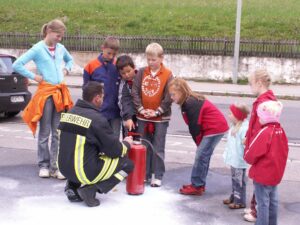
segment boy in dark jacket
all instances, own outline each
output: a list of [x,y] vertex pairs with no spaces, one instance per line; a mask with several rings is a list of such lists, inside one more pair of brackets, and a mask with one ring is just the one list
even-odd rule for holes
[[122,118],[124,127],[125,127],[125,130],[123,134],[126,135],[128,131],[134,131],[136,127],[136,122],[137,122],[135,106],[134,105],[132,96],[131,96],[133,80],[137,72],[135,69],[135,66],[133,61],[131,57],[127,55],[123,55],[117,58],[116,66],[118,71],[122,78],[119,89],[118,103],[120,110],[120,114]]
[[282,109],[282,104],[277,101],[267,101],[262,103],[258,106],[257,113],[259,121],[262,125],[261,129],[254,136],[245,150],[245,161],[251,165],[249,172],[249,177],[253,179],[255,190],[255,195],[258,207],[256,225],[262,225],[277,224],[278,201],[277,186],[280,183],[284,173],[288,154],[288,141],[284,129],[280,126],[279,119]]
[[104,86],[104,98],[103,103],[100,108],[101,113],[108,121],[113,130],[116,137],[119,137],[121,124],[120,110],[118,106],[118,94],[121,77],[120,77],[116,67],[116,56],[118,52],[120,44],[118,39],[110,36],[106,38],[101,46],[102,53],[97,58],[92,60],[85,66],[83,76],[83,87],[90,81],[96,81],[102,83]]
[[83,100],[78,100],[75,106],[67,113],[62,113],[60,123],[58,128],[60,131],[60,139],[58,159],[58,165],[61,172],[68,180],[66,185],[65,192],[69,200],[72,202],[84,201],[89,207],[97,206],[101,203],[95,197],[97,192],[102,193],[106,193],[111,190],[114,186],[124,179],[133,169],[133,164],[126,156],[132,142],[132,137],[127,137],[121,142],[113,133],[113,131],[106,119],[100,112],[99,108],[103,101],[103,88],[101,84],[97,82],[92,81],[83,87]]

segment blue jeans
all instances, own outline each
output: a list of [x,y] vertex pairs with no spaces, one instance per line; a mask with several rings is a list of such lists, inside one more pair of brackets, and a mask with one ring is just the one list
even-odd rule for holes
[[258,183],[254,181],[255,192],[255,196],[257,204],[257,219],[255,225],[277,225],[278,205],[278,197],[277,186],[269,186],[261,184]]
[[[40,168],[46,168],[53,172],[57,169],[57,164],[58,142],[58,134],[57,129],[59,124],[60,118],[61,113],[56,111],[55,105],[52,97],[50,96],[46,101],[43,111],[43,114],[40,120],[40,124],[38,138],[38,164]],[[50,132],[51,134],[51,140],[50,151],[49,146],[48,141],[49,143]]]
[[235,203],[236,204],[241,204],[246,205],[246,176],[245,178],[246,169],[242,168],[237,168],[231,167],[232,183],[232,193],[230,197],[231,202]]
[[150,135],[144,132],[145,124],[146,126],[147,121],[138,120],[138,132],[142,134],[142,138],[146,139],[148,141],[153,145],[153,149],[149,146],[147,146],[147,150],[146,171],[146,179],[152,177],[150,176],[154,173],[156,179],[162,179],[165,172],[165,165],[164,161],[165,155],[165,149],[166,137],[167,129],[169,125],[169,122],[156,122],[154,123],[155,127],[154,135]]
[[204,136],[201,142],[197,148],[196,155],[192,171],[191,178],[191,182],[195,187],[204,186],[206,185],[206,179],[208,172],[211,155],[212,155],[215,148],[223,136],[225,134],[217,134],[219,135],[209,136]]

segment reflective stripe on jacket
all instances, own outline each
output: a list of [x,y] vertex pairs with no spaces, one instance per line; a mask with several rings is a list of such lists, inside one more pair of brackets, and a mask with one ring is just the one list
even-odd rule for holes
[[130,145],[126,142],[120,142],[118,138],[113,133],[113,131],[105,117],[101,114],[99,109],[98,109],[90,103],[82,100],[78,100],[75,106],[67,113],[62,113],[61,120],[58,128],[60,131],[59,140],[58,166],[61,172],[71,181],[83,184],[93,184],[103,180],[109,179],[114,173],[117,167],[120,158],[126,155]]

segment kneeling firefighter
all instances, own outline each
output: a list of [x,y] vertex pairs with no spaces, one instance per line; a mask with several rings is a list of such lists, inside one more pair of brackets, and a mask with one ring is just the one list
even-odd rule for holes
[[103,101],[103,89],[102,84],[92,81],[83,87],[83,101],[79,99],[74,107],[67,113],[62,114],[59,126],[60,140],[58,158],[58,166],[61,172],[67,179],[65,190],[66,195],[71,202],[78,202],[83,200],[89,207],[97,206],[101,203],[96,197],[96,193],[106,193],[122,180],[132,171],[134,166],[131,160],[127,158],[126,154],[133,142],[132,137],[126,137],[121,143],[114,133],[108,122],[100,113],[99,109]]

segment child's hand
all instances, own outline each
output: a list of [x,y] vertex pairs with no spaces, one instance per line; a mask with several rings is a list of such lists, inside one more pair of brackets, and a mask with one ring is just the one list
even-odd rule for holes
[[144,116],[145,117],[146,117],[148,113],[146,112],[148,111],[144,109],[140,111],[140,114]]
[[130,131],[134,129],[135,129],[135,125],[132,119],[129,119],[124,122],[124,126]]
[[124,141],[128,142],[131,146],[133,143],[133,137],[132,136],[128,136],[124,138]]
[[151,116],[150,117],[151,113],[151,111],[150,113],[151,109],[144,109],[139,113],[141,114],[146,118],[150,118]]
[[242,144],[245,145],[246,143],[246,139],[245,137],[242,141]]
[[64,68],[63,71],[63,75],[65,76],[69,75],[69,71],[68,70]]
[[35,81],[39,83],[42,81],[43,81],[43,77],[39,75],[36,74],[34,78]]
[[145,118],[149,118],[156,117],[156,115],[155,110],[149,109],[147,109],[147,117]]
[[156,117],[155,111],[151,109],[144,109],[139,113],[142,114],[145,118],[149,118]]

